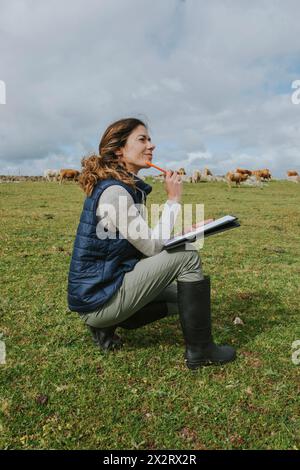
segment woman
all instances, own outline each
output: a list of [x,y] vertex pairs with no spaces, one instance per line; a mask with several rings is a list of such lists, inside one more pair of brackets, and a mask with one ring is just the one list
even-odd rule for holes
[[104,350],[121,347],[121,340],[115,333],[116,328],[135,329],[175,313],[179,315],[186,346],[186,363],[189,368],[194,369],[206,364],[223,364],[235,359],[235,350],[229,346],[217,346],[213,341],[211,331],[210,300],[210,279],[203,276],[200,259],[197,251],[190,243],[169,251],[163,249],[164,239],[160,233],[165,229],[172,230],[180,207],[182,184],[180,176],[175,172],[168,171],[165,178],[165,187],[168,198],[158,225],[151,231],[138,207],[143,207],[152,187],[137,176],[140,169],[149,167],[146,162],[151,161],[154,149],[146,125],[138,119],[129,118],[117,121],[106,129],[99,146],[99,156],[94,155],[82,160],[82,171],[79,183],[87,195],[83,208],[75,240],[70,267],[68,289],[68,301],[70,310],[78,312],[91,331],[95,342]]

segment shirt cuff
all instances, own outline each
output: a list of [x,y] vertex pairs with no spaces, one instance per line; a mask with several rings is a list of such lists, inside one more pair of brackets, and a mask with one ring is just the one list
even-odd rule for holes
[[174,206],[174,207],[176,206],[181,207],[181,204],[178,202],[174,200],[167,200],[166,203],[170,206]]

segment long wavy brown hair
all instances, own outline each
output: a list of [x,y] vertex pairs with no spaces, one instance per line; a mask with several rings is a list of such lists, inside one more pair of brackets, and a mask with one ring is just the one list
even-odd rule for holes
[[99,155],[93,154],[81,159],[82,170],[79,179],[79,185],[89,197],[92,193],[93,189],[99,180],[113,178],[121,181],[135,188],[134,176],[127,171],[125,166],[119,161],[119,157],[116,155],[116,151],[125,146],[129,136],[134,129],[140,125],[147,127],[141,120],[134,118],[126,118],[117,121],[109,125],[102,137],[99,146]]

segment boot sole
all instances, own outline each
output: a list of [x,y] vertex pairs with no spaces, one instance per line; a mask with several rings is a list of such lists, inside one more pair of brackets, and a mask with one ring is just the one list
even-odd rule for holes
[[232,362],[236,359],[236,355],[235,355],[231,358],[226,360],[214,361],[208,360],[198,361],[194,363],[188,362],[188,360],[185,360],[187,367],[192,370],[202,367],[210,366],[214,365],[219,366],[227,363]]

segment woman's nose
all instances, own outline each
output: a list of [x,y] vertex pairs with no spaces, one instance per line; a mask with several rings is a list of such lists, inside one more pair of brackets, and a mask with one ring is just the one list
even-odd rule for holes
[[148,142],[148,149],[154,150],[156,146],[151,142]]

